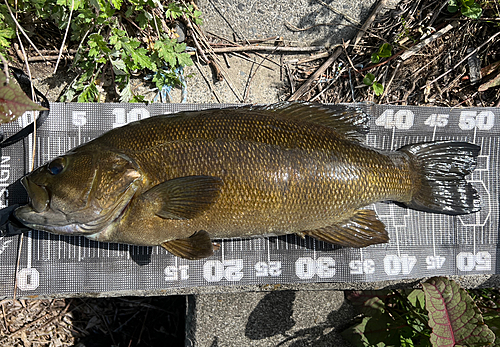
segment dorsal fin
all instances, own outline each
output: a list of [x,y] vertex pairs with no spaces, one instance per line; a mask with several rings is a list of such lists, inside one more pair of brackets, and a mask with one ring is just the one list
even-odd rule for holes
[[285,120],[294,120],[298,122],[302,122],[319,124],[334,129],[338,134],[350,139],[361,139],[361,135],[367,134],[369,130],[368,123],[369,117],[360,107],[344,105],[327,105],[302,102],[282,102],[263,106],[250,106],[249,109],[257,111],[271,111],[275,117]]

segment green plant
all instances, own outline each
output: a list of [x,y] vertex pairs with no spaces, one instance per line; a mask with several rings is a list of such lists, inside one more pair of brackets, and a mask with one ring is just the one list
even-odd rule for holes
[[374,75],[370,73],[367,73],[365,77],[363,79],[363,83],[368,86],[370,86],[376,95],[379,96],[383,94],[384,89],[383,85],[376,80]]
[[422,283],[422,289],[351,292],[347,298],[364,314],[359,322],[342,332],[343,336],[355,346],[402,346],[406,347],[417,346],[480,346],[491,345],[495,340],[495,335],[487,325],[498,328],[498,312],[494,315],[487,314],[483,316],[469,294],[455,282],[443,277],[436,277]]
[[[194,9],[193,5],[182,2],[151,0],[94,0],[90,1],[76,0],[17,0],[17,15],[25,21],[52,21],[63,33],[69,24],[69,41],[66,46],[79,47],[73,61],[73,69],[78,72],[78,76],[64,94],[61,101],[71,101],[76,98],[79,102],[100,101],[101,88],[105,81],[111,81],[111,87],[120,97],[120,101],[128,102],[143,101],[143,96],[134,94],[130,84],[131,76],[144,72],[154,75],[156,84],[159,89],[167,85],[172,86],[178,81],[174,78],[165,78],[166,72],[192,64],[190,56],[186,51],[186,44],[177,42],[175,29],[176,21],[190,21],[196,24],[201,24],[200,12]],[[15,28],[13,23],[1,19],[10,16],[5,5],[0,5],[0,48],[9,46]]]
[[480,18],[482,13],[482,9],[480,5],[473,0],[449,0],[448,6],[448,10],[450,13],[454,13],[460,10],[463,15],[472,19],[476,19]]
[[[371,62],[375,64],[380,62],[380,58],[387,58],[392,56],[392,46],[388,43],[383,43],[376,52],[372,53],[371,58]],[[372,88],[372,89],[377,96],[383,95],[384,88],[382,84],[378,82],[373,74],[368,73],[364,76],[363,81],[364,84]]]
[[380,46],[378,50],[371,55],[371,62],[377,64],[375,63],[379,63],[380,59],[381,58],[386,57],[391,57],[392,55],[392,47],[389,43],[385,43]]

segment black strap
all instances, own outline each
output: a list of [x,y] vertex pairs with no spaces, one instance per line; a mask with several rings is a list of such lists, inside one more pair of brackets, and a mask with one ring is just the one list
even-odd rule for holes
[[[35,124],[31,123],[13,135],[8,138],[4,140],[4,135],[2,130],[0,128],[0,148],[3,148],[13,144],[21,140],[26,137],[34,131],[34,125]],[[9,67],[12,72],[14,77],[19,84],[22,90],[27,94],[29,98],[32,98],[31,87],[31,82],[28,76],[21,70],[17,68],[13,67]],[[49,110],[41,111],[36,121],[36,128],[40,127],[48,117],[50,112],[50,105],[46,96],[33,86],[36,95],[42,99],[41,104]]]

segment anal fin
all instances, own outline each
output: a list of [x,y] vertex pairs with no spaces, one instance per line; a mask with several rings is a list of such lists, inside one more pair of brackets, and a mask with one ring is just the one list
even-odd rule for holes
[[216,251],[219,247],[214,245],[211,240],[208,232],[202,230],[197,232],[188,238],[169,241],[162,243],[161,246],[169,252],[176,256],[187,259],[194,260],[205,258],[211,256],[215,249]]
[[356,211],[350,219],[344,222],[318,229],[305,231],[303,233],[319,240],[348,247],[365,247],[370,245],[388,242],[389,238],[385,226],[377,217],[373,210],[362,209]]

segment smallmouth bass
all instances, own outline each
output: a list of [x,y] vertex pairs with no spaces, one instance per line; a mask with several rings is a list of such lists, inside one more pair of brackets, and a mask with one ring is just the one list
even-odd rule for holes
[[373,210],[363,208],[374,202],[392,200],[417,210],[454,215],[480,211],[478,192],[463,178],[474,170],[480,147],[469,143],[446,141],[411,144],[396,151],[382,151],[362,145],[360,135],[367,133],[367,115],[356,108],[345,106],[327,106],[299,103],[280,103],[275,105],[185,112],[148,118],[114,129],[36,169],[21,180],[30,197],[30,203],[15,210],[15,217],[28,227],[57,234],[83,235],[93,240],[151,246],[160,245],[176,256],[198,260],[214,253],[213,239],[270,235],[297,234],[344,246],[363,247],[388,241],[388,234]]

